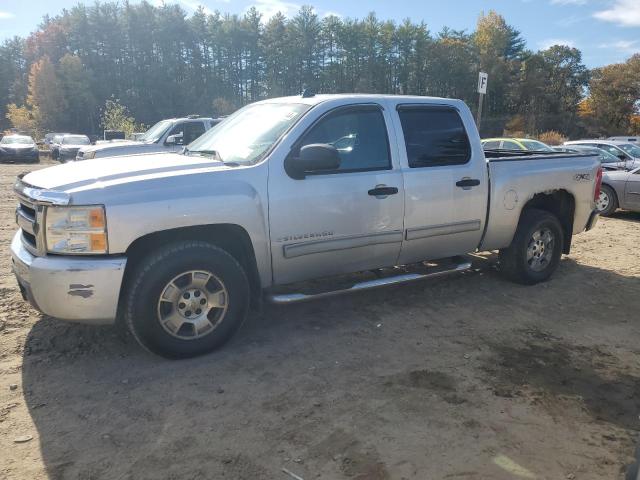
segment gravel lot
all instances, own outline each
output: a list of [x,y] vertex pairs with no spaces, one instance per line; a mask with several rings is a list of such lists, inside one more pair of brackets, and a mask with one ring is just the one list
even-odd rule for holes
[[198,359],[174,362],[151,356],[112,328],[72,325],[41,316],[22,301],[9,266],[8,246],[15,230],[12,185],[15,175],[31,166],[0,165],[0,479],[292,479],[283,468],[303,478],[378,480],[385,479],[621,479],[639,430],[640,384],[640,260],[640,214],[622,213],[600,222],[595,230],[576,237],[573,251],[550,282],[529,288],[505,282],[495,270],[495,255],[477,256],[475,271],[439,280],[288,307],[267,306],[262,314],[254,314],[224,350]]

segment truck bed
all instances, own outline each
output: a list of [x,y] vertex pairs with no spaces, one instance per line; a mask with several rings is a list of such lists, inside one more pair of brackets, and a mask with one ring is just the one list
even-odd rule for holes
[[544,185],[544,192],[565,192],[573,197],[574,219],[572,229],[573,234],[583,231],[594,208],[595,179],[601,164],[598,158],[594,155],[541,152],[519,152],[500,150],[489,150],[485,152],[490,182],[490,189],[487,220],[484,237],[478,250],[495,250],[508,247],[515,233],[522,208],[537,194],[540,195],[540,185]]

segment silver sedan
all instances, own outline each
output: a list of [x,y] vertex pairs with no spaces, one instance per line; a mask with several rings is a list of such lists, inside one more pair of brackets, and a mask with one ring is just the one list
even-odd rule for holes
[[640,211],[640,167],[630,171],[617,170],[615,171],[604,171],[601,192],[596,205],[598,210],[602,216],[608,216],[612,214],[619,208],[635,211]]

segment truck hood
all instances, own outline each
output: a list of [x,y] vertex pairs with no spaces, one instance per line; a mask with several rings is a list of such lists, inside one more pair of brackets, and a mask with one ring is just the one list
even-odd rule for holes
[[172,153],[135,155],[127,157],[99,159],[68,163],[32,172],[22,178],[23,182],[34,187],[71,193],[94,188],[105,188],[111,185],[193,173],[208,172],[233,168],[225,165],[221,162],[202,157],[188,156]]

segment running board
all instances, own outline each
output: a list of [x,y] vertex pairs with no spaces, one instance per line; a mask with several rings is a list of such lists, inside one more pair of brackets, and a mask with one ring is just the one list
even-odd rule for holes
[[472,262],[465,261],[465,262],[431,272],[421,274],[417,273],[404,274],[355,283],[351,287],[312,294],[297,293],[277,294],[267,294],[266,299],[272,303],[277,304],[289,304],[314,300],[339,295],[382,287],[407,283],[444,276],[471,269]]

